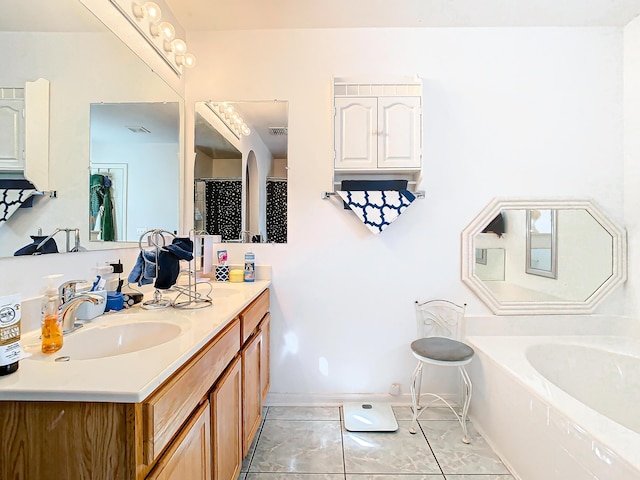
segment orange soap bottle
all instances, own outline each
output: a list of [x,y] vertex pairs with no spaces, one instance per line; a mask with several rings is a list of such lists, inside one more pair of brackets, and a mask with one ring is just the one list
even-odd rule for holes
[[59,303],[58,292],[56,288],[52,283],[53,279],[62,275],[51,275],[46,277],[50,281],[49,285],[45,291],[41,310],[42,318],[41,345],[42,353],[48,354],[53,353],[61,349],[63,345],[62,318],[58,315],[58,309]]

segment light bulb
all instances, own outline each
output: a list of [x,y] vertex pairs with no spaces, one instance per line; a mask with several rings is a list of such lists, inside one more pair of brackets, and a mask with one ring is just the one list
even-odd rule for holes
[[175,39],[171,41],[171,50],[176,56],[179,55],[184,55],[186,52],[187,46],[185,42],[183,40],[179,39]]
[[142,5],[150,22],[154,23],[158,23],[160,21],[162,14],[160,7],[156,3],[152,2],[146,2]]
[[140,5],[136,3],[132,4],[133,13],[136,19],[140,20],[148,16],[150,22],[154,23],[158,23],[160,21],[162,13],[160,7],[156,3],[152,2],[145,2],[144,4]]
[[163,40],[170,41],[175,37],[175,29],[171,23],[167,22],[162,22],[158,24],[150,24],[150,32],[153,37],[158,37],[162,36]]
[[185,67],[190,68],[194,66],[196,61],[194,55],[189,53],[184,54],[186,55],[176,55],[175,59],[177,64]]
[[241,130],[243,135],[248,136],[251,134],[251,130],[246,124],[242,126]]

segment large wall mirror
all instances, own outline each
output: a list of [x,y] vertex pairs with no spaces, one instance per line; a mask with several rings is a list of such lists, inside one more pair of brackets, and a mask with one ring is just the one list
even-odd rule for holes
[[209,101],[196,103],[195,114],[194,226],[198,233],[221,236],[223,242],[287,243],[287,207],[288,101]]
[[497,314],[519,314],[590,313],[616,287],[626,280],[626,232],[606,216],[593,202],[586,200],[535,200],[495,199],[478,215],[462,233],[462,280]]
[[[11,256],[40,232],[43,237],[61,228],[79,229],[81,247],[85,249],[119,248],[138,241],[137,231],[160,226],[171,231],[179,229],[180,184],[182,155],[181,118],[184,100],[77,0],[24,0],[5,4],[0,19],[0,41],[3,53],[3,67],[0,71],[0,88],[19,88],[39,78],[49,80],[49,129],[48,188],[57,192],[56,199],[45,196],[35,197],[32,207],[19,209],[5,222],[0,222],[0,256]],[[99,174],[111,181],[113,235],[105,237],[96,224],[92,208],[96,204],[91,187]],[[54,236],[59,251],[65,251],[64,232]],[[168,179],[159,185],[158,177]]]

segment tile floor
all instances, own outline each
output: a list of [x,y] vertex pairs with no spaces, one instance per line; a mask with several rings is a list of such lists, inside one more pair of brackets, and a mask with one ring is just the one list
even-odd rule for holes
[[445,408],[431,408],[423,413],[420,420],[421,431],[414,435],[408,433],[411,417],[411,407],[393,407],[399,426],[398,432],[379,433],[347,432],[342,425],[340,407],[266,407],[260,430],[244,462],[239,480],[491,480],[514,480],[507,469],[469,421],[470,446],[462,443],[460,426],[451,412]]

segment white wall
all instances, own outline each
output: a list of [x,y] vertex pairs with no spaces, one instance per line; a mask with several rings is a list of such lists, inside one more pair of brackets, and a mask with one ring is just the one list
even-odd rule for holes
[[624,184],[624,207],[626,227],[628,231],[628,272],[626,313],[630,315],[637,315],[640,307],[640,254],[640,187],[640,122],[640,16],[627,25],[624,29]]
[[[306,394],[386,392],[393,381],[401,383],[405,394],[414,363],[407,347],[414,334],[413,300],[440,297],[467,303],[470,315],[488,315],[488,310],[460,281],[460,233],[493,196],[571,196],[592,198],[618,222],[623,218],[623,177],[622,30],[613,28],[487,28],[479,29],[378,29],[190,32],[187,41],[199,64],[187,73],[187,132],[193,132],[193,103],[211,98],[242,100],[289,100],[289,209],[288,244],[252,246],[259,264],[273,264],[272,327],[272,392]],[[419,200],[381,236],[374,236],[335,200],[321,200],[320,192],[331,189],[333,157],[331,75],[419,75],[425,79],[423,127],[424,200]],[[239,261],[247,246],[229,245],[231,263]],[[599,310],[619,314],[617,301],[606,301]],[[193,137],[187,136],[187,153],[193,150]],[[189,167],[185,185],[191,184]],[[185,213],[192,215],[189,201]]]

